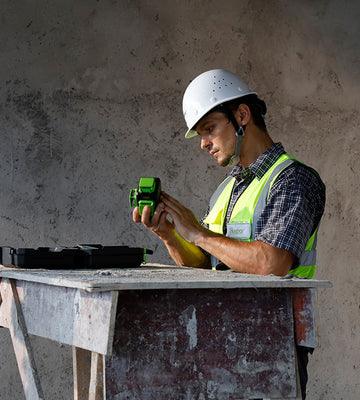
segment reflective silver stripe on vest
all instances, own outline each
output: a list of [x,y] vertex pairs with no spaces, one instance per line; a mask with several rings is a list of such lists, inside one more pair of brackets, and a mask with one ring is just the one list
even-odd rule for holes
[[302,266],[311,266],[316,265],[316,249],[309,251],[304,251],[301,256],[299,261],[299,265]]
[[[227,176],[218,187],[211,197],[209,203],[209,212],[211,211],[220,196],[227,185],[233,177],[231,176]],[[211,264],[212,268],[216,268],[216,267],[220,262],[217,258],[211,255],[210,254]]]
[[300,258],[299,263],[300,266],[311,266],[316,265],[317,253],[316,249],[317,245],[317,234],[316,234],[313,245],[313,250],[308,251],[304,250]]
[[271,174],[269,178],[265,184],[261,192],[257,203],[254,211],[252,227],[252,240],[255,240],[255,229],[262,213],[266,206],[270,188],[270,186],[274,178],[281,172],[289,166],[295,161],[293,160],[287,159],[276,167]]
[[233,177],[228,175],[218,187],[211,197],[209,203],[209,213],[213,207],[223,191],[227,185]]

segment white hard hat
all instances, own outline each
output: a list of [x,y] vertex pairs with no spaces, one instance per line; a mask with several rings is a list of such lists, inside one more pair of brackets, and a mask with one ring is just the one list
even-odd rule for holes
[[188,86],[183,97],[183,113],[188,129],[184,138],[191,138],[197,135],[197,132],[193,129],[203,116],[216,106],[231,100],[251,94],[256,94],[256,92],[252,91],[245,82],[241,80],[238,76],[224,69],[215,69],[203,73],[195,78]]

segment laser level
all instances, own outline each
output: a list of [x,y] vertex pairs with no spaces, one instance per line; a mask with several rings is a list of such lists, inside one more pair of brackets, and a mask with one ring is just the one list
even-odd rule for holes
[[141,177],[137,189],[131,189],[129,197],[130,205],[132,207],[139,207],[139,212],[141,216],[143,210],[145,206],[149,206],[151,210],[151,218],[155,211],[157,204],[159,203],[161,191],[161,183],[159,178],[155,177]]

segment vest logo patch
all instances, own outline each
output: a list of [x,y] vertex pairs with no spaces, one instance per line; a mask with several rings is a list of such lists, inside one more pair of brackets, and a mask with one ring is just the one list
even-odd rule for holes
[[241,222],[239,223],[231,223],[227,225],[227,234],[226,236],[231,238],[243,240],[247,240],[251,238],[251,224],[247,222]]

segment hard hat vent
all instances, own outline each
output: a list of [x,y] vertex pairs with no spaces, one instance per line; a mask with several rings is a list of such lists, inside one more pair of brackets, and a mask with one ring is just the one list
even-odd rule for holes
[[222,103],[250,94],[255,94],[241,78],[231,72],[221,69],[217,69],[205,72],[194,79],[188,86],[184,94],[183,101],[183,112],[188,127],[188,131],[185,137],[192,137],[196,135],[196,132],[192,130],[198,121],[213,108]]

